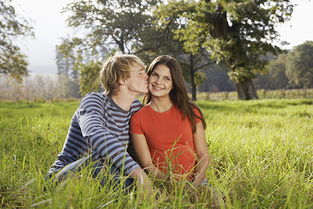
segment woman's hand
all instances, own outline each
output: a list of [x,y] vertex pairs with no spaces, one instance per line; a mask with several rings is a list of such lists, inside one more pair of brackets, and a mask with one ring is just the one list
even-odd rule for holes
[[130,176],[135,179],[136,183],[137,191],[140,198],[144,199],[148,199],[154,197],[156,193],[156,191],[154,188],[153,184],[147,175],[144,171],[144,170],[140,168],[136,168],[131,172]]

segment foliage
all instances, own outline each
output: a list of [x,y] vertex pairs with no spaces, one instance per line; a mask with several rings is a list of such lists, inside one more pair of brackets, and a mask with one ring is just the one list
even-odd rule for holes
[[[313,112],[311,100],[263,100],[258,101],[204,101],[198,102],[209,125],[206,132],[212,164],[207,173],[209,183],[218,193],[223,195],[225,204],[219,206],[223,208],[313,208],[313,194],[312,177],[313,167],[312,156],[313,146],[312,142],[313,132],[312,122]],[[68,130],[68,126],[72,115],[77,107],[78,102],[65,103],[40,103],[0,103],[0,159],[0,182],[1,208],[133,208],[210,208],[210,197],[201,192],[195,195],[188,192],[188,182],[179,182],[171,184],[167,187],[159,187],[160,194],[157,200],[149,199],[142,202],[134,192],[126,193],[123,189],[107,184],[103,187],[84,170],[79,175],[73,175],[65,181],[57,185],[45,182],[43,177],[61,149]]]
[[[135,54],[142,58],[147,63],[161,54],[168,54],[178,58],[181,63],[185,64],[185,70],[190,74],[188,77],[191,83],[193,95],[196,95],[196,88],[195,77],[200,78],[201,73],[196,73],[200,68],[207,65],[196,66],[197,61],[191,64],[188,57],[183,55],[192,56],[194,60],[201,50],[199,48],[197,54],[192,54],[188,51],[184,50],[181,41],[172,39],[174,35],[171,28],[179,25],[173,23],[170,27],[164,28],[158,26],[152,13],[155,7],[160,2],[159,0],[149,1],[139,1],[135,0],[121,1],[91,1],[81,0],[68,5],[66,9],[70,14],[68,21],[69,25],[73,27],[80,27],[85,29],[86,34],[83,42],[75,46],[81,51],[81,47],[88,46],[91,50],[104,44],[108,45],[109,51],[119,50],[122,53],[130,53]],[[65,48],[73,48],[71,42],[64,42]],[[198,83],[202,79],[197,79]]]
[[[160,22],[166,25],[179,22],[182,26],[175,30],[174,32],[178,40],[184,41],[184,48],[195,53],[199,47],[206,47],[210,52],[212,58],[218,62],[224,63],[228,67],[230,78],[240,85],[248,81],[249,90],[244,93],[254,92],[251,80],[258,73],[264,71],[266,61],[260,57],[268,52],[276,53],[279,49],[271,42],[279,36],[275,26],[280,23],[287,21],[292,13],[294,4],[289,0],[282,0],[274,1],[266,0],[252,1],[248,0],[240,1],[229,1],[223,0],[213,1],[202,0],[198,1],[170,1],[166,4],[159,7],[158,14],[158,18]],[[245,95],[244,98],[249,99],[252,95]]]
[[32,35],[32,29],[26,20],[22,18],[17,16],[15,9],[11,4],[11,0],[4,0],[0,2],[0,73],[9,75],[13,77],[18,81],[21,81],[23,77],[28,75],[27,67],[28,63],[24,54],[23,54],[18,46],[14,44],[18,37],[29,36],[27,35]]
[[82,41],[83,40],[76,38],[74,38],[70,40],[68,39],[63,39],[61,44],[56,46],[56,60],[57,68],[58,72],[57,73],[58,75],[62,75],[68,78],[70,78],[72,73],[75,71],[75,67],[82,58],[82,50],[76,46],[81,45]]
[[217,65],[212,65],[209,70],[204,71],[206,76],[206,80],[199,86],[199,91],[202,92],[209,92],[228,91],[234,91],[235,89],[235,87],[233,81],[230,80],[228,75],[227,74],[227,70]]
[[147,30],[146,33],[142,38],[141,40],[142,40],[140,44],[138,42],[135,46],[135,52],[145,63],[149,63],[155,58],[160,55],[162,55],[166,54],[174,57],[180,60],[181,61],[186,59],[183,49],[182,43],[180,41],[176,40],[173,38],[174,34],[169,30],[164,30],[163,28],[159,28],[155,23],[155,17],[151,16],[153,20],[153,24],[148,32]]
[[206,77],[205,73],[200,71],[199,73],[199,71],[195,73],[195,79],[194,77],[195,81],[195,83],[198,87],[206,78]]
[[289,84],[289,80],[286,75],[286,65],[288,58],[286,53],[284,54],[279,54],[277,58],[273,60],[270,61],[266,67],[268,72],[264,72],[265,75],[259,75],[255,81],[255,84],[257,88],[268,89],[273,89],[271,90],[278,89],[286,89],[293,86]]
[[[167,9],[165,5],[160,5],[154,13],[154,15],[158,22],[157,23],[159,28],[164,31],[168,34],[172,34],[172,39],[176,39],[181,47],[178,55],[176,56],[182,64],[183,69],[186,73],[185,74],[186,81],[190,81],[191,86],[192,100],[196,100],[196,89],[205,79],[205,74],[199,70],[208,70],[208,65],[209,67],[213,63],[203,45],[204,41],[203,34],[198,34],[199,41],[190,43],[187,40],[180,37],[179,33],[183,33],[187,32],[184,29],[189,26],[186,21],[175,21],[172,19],[168,18],[170,14],[169,14]],[[186,6],[185,4],[180,2],[175,3],[176,10],[184,9],[180,7]],[[167,50],[170,51],[171,47]],[[169,21],[163,21],[164,19]],[[187,36],[191,34],[185,34]]]
[[181,58],[179,59],[183,66],[182,66],[184,70],[188,73],[185,77],[187,81],[190,81],[191,86],[192,100],[196,102],[196,89],[205,79],[206,74],[203,71],[209,70],[209,68],[213,62],[206,56],[204,55],[206,54],[204,50],[201,50],[196,54],[195,55],[191,53],[187,54],[187,56],[181,56],[186,58]]
[[[80,86],[80,84],[84,85],[88,82],[93,82],[96,80],[94,76],[86,75],[86,71],[82,72],[85,68],[85,66],[91,66],[95,62],[99,60],[103,60],[107,52],[107,48],[104,46],[96,46],[92,48],[88,45],[88,41],[80,38],[71,38],[63,39],[61,44],[56,47],[56,58],[59,78],[64,85],[66,91],[65,96],[68,97],[79,97],[80,93],[84,93],[87,88],[96,89],[91,86]],[[82,78],[79,76],[81,75],[85,76]],[[93,80],[87,81],[88,78]]]
[[313,88],[313,41],[308,41],[296,47],[290,52],[288,54],[288,58],[286,64],[286,74],[290,81],[295,84],[299,87],[304,88]]
[[82,39],[77,37],[64,39],[57,49],[59,56],[59,67],[60,71],[68,72],[76,73],[80,75],[81,93],[86,93],[86,91],[99,89],[99,83],[95,78],[98,68],[99,62],[103,62],[104,58],[118,51],[122,53],[134,53],[142,56],[147,59],[150,59],[156,47],[151,49],[152,43],[158,43],[160,33],[153,33],[152,20],[150,9],[158,2],[157,0],[149,1],[128,0],[126,1],[116,0],[112,1],[80,0],[68,4],[65,9],[70,15],[68,19],[69,26],[82,29]]
[[101,63],[99,62],[95,63],[89,63],[85,65],[82,64],[80,67],[80,91],[81,95],[84,95],[88,93],[89,92],[98,92],[100,88],[100,80],[99,75],[101,68]]
[[113,45],[113,49],[117,47],[123,53],[134,53],[133,50],[134,46],[140,42],[143,34],[148,32],[151,24],[151,15],[149,15],[151,8],[159,1],[155,0],[151,1],[126,0],[103,1],[91,0],[81,0],[69,4],[65,10],[71,13],[71,14],[68,20],[70,26],[84,28],[87,32],[87,38],[89,38],[94,46],[104,44]]

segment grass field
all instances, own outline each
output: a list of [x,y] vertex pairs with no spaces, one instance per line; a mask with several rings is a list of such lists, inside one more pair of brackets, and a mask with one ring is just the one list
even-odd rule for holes
[[[198,102],[204,113],[208,126],[206,134],[209,145],[209,152],[213,163],[207,172],[207,176],[210,184],[224,201],[220,203],[219,208],[279,208],[312,209],[313,205],[313,100],[269,100],[247,101],[202,101]],[[99,181],[92,178],[85,169],[80,173],[81,177],[75,176],[57,185],[44,182],[44,176],[47,170],[54,161],[63,144],[71,117],[77,106],[78,102],[60,103],[0,103],[0,208],[131,208],[210,208],[210,198],[205,191],[199,193],[196,201],[193,192],[187,192],[188,182],[176,182],[166,187],[159,187],[158,200],[151,199],[143,200],[133,192],[127,194],[121,189],[109,186],[99,187]]]

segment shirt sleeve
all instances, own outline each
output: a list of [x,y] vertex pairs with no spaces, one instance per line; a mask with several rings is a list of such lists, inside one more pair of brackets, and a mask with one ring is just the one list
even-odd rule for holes
[[139,116],[136,112],[131,118],[130,123],[130,134],[144,134],[143,129],[142,131],[142,126],[140,121]]
[[103,104],[103,98],[96,94],[89,94],[83,99],[81,103],[77,114],[78,116],[78,122],[82,132],[83,137],[86,137],[91,145],[93,150],[97,153],[104,157],[109,159],[115,166],[121,170],[123,170],[126,175],[129,175],[135,168],[140,167],[131,157],[121,142],[108,132],[105,126],[105,120],[104,116],[105,108]]

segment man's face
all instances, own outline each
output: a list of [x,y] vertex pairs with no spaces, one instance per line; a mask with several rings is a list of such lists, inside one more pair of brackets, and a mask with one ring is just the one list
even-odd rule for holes
[[148,77],[146,71],[145,73],[145,69],[138,65],[135,65],[130,67],[130,77],[126,79],[127,81],[126,85],[127,85],[129,91],[133,92],[140,95],[141,94],[146,94],[148,91],[148,87],[147,89],[148,83]]

